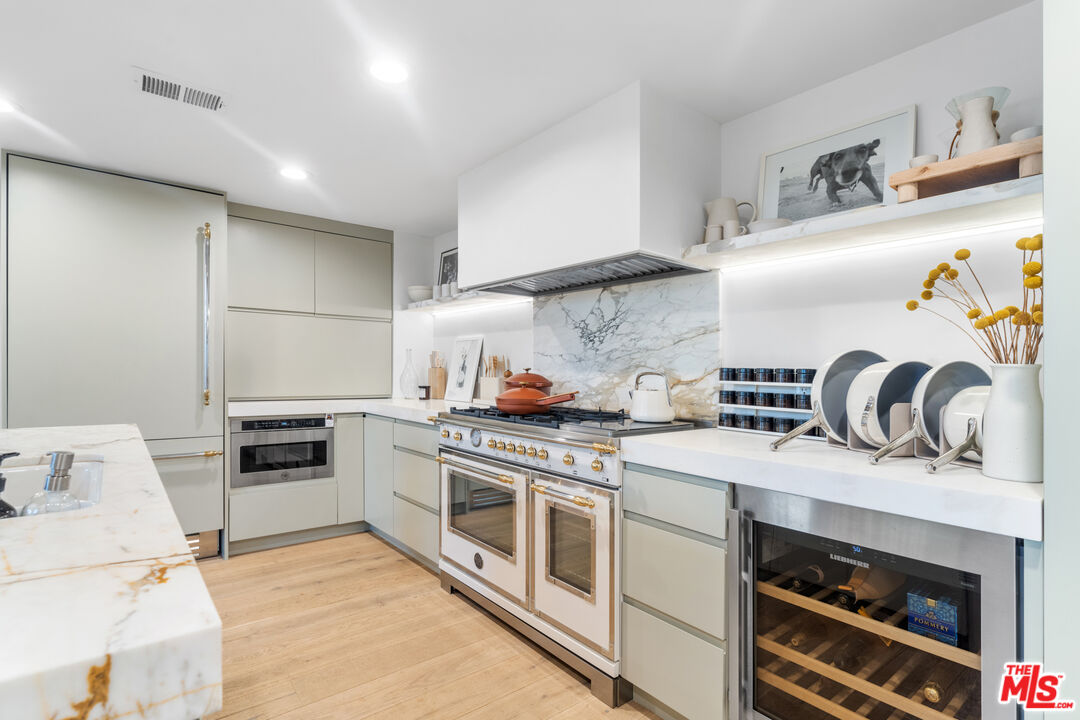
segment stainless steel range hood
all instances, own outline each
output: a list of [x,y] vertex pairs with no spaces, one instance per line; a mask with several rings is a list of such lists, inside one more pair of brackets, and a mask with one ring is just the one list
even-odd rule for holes
[[570,291],[645,281],[707,271],[699,267],[689,265],[664,257],[639,252],[583,264],[574,265],[471,288],[514,295],[535,296],[558,294]]

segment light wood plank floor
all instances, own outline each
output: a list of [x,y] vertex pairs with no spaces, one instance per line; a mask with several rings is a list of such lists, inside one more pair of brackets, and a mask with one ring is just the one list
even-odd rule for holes
[[592,718],[656,719],[655,715],[632,703],[613,710],[594,698],[586,685],[557,662],[460,596],[444,593],[437,578],[368,532],[339,538],[198,563],[224,624],[224,709],[212,720],[304,720],[372,718],[401,720],[427,718],[588,720]]

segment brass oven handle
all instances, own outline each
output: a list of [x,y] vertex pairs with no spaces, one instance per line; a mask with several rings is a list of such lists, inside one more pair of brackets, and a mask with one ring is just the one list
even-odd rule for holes
[[440,464],[444,464],[464,471],[478,473],[508,485],[512,485],[516,482],[513,477],[503,474],[498,474],[466,466],[456,464],[441,456],[436,458],[436,462]]
[[210,293],[211,271],[210,267],[211,257],[211,248],[210,244],[211,236],[210,222],[206,222],[202,230],[203,240],[203,379],[202,401],[204,406],[209,406],[211,401],[210,360],[210,340],[211,302]]
[[531,489],[538,494],[555,496],[572,502],[576,505],[583,507],[591,508],[595,508],[595,502],[592,498],[574,495],[555,490],[548,486],[534,484]]
[[429,416],[426,421],[436,424],[439,422],[439,418],[434,416]]
[[175,459],[200,458],[209,458],[224,455],[223,451],[211,450],[205,451],[155,455],[150,458],[153,460],[166,460]]

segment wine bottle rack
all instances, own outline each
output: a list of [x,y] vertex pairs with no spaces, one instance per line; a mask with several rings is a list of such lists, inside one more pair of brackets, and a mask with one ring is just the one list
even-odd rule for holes
[[[980,661],[979,655],[940,643],[897,627],[906,617],[904,611],[895,612],[878,621],[831,604],[835,592],[827,587],[807,596],[780,587],[792,578],[782,575],[757,584],[759,602],[772,610],[761,617],[757,629],[757,680],[803,708],[796,716],[801,719],[836,718],[843,720],[973,720],[982,716],[978,689]],[[864,639],[865,657],[857,668],[842,669],[831,662],[837,651],[857,637]],[[792,636],[816,623],[826,622],[829,631],[812,637],[814,642],[792,646]],[[872,617],[885,612],[883,600],[865,608]],[[930,692],[926,690],[930,681],[936,684]]]

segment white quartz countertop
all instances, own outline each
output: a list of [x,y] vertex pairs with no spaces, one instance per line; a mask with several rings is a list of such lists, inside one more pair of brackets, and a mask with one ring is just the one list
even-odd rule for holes
[[425,423],[429,417],[448,410],[452,407],[473,405],[475,403],[440,400],[411,400],[389,398],[385,399],[335,399],[311,400],[230,401],[228,405],[229,417],[248,417],[340,413],[368,413],[412,422]]
[[4,468],[47,463],[46,453],[53,450],[73,450],[77,464],[90,456],[104,457],[102,500],[94,506],[66,513],[0,520],[0,617],[4,618],[6,652],[0,654],[0,716],[15,718],[119,717],[160,718],[200,718],[222,707],[221,622],[141,436],[136,425],[97,426],[0,430],[0,450],[18,450],[22,455],[5,462]]
[[621,440],[623,461],[709,478],[962,527],[1031,540],[1042,540],[1043,485],[994,480],[969,467],[949,466],[932,475],[924,472],[925,461],[912,458],[886,458],[877,466],[870,465],[865,454],[829,446],[821,441],[795,440],[776,452],[769,450],[770,436],[734,432],[716,428],[630,437]]

